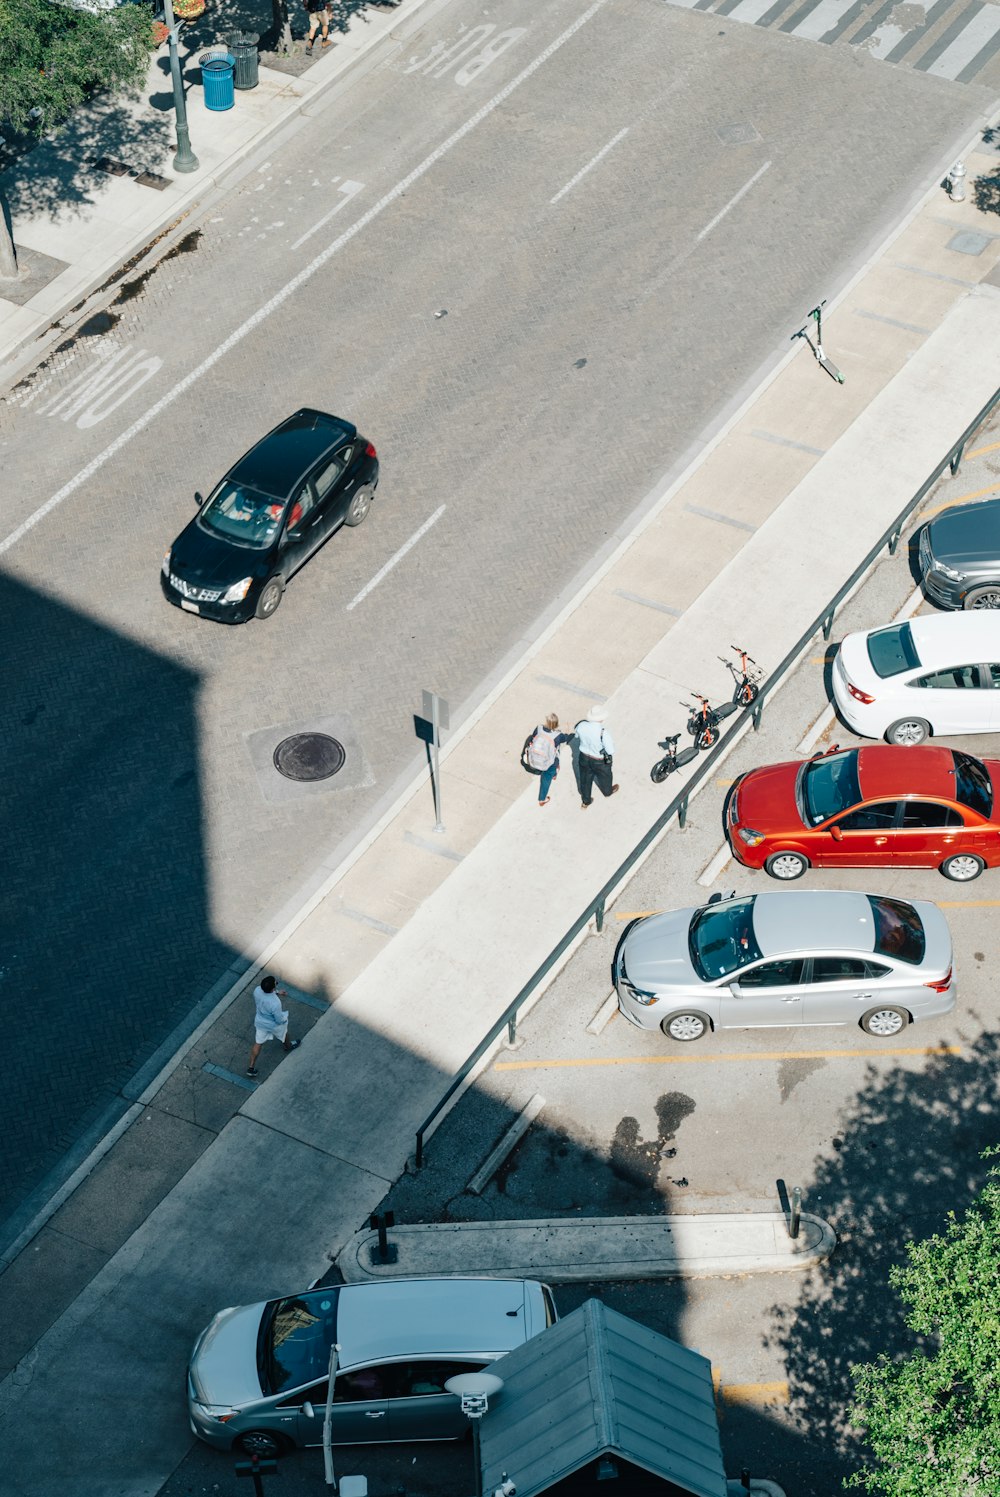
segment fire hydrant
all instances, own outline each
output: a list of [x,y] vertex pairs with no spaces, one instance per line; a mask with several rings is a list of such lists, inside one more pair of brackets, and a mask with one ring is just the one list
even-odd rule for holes
[[949,176],[949,194],[952,202],[964,202],[966,197],[965,182],[967,170],[963,161],[958,161],[951,169]]

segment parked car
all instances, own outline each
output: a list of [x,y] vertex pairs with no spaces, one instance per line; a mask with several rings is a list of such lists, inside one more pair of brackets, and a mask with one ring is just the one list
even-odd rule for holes
[[199,512],[165,553],[160,571],[163,595],[180,609],[219,621],[235,623],[274,615],[288,581],[339,527],[360,525],[368,513],[380,478],[376,449],[352,424],[317,410],[301,409],[271,431],[235,464],[206,499],[196,493]]
[[935,904],[843,891],[784,891],[730,899],[636,919],[626,929],[614,954],[613,975],[621,1014],[639,1029],[656,1029],[678,1042],[696,1041],[711,1029],[861,1024],[863,1031],[882,1038],[899,1034],[908,1023],[948,1013],[955,1003],[951,937],[945,918]]
[[741,777],[729,791],[724,810],[725,829],[734,857],[746,867],[765,869],[772,877],[786,881],[799,878],[810,867],[936,867],[952,881],[969,881],[1000,862],[1000,821],[994,812],[1000,781],[1000,761],[979,759],[963,752],[933,745],[911,749],[869,744],[859,749],[832,750],[811,759],[760,767]]
[[1000,615],[995,621],[988,611],[943,615],[920,615],[908,621],[848,635],[840,645],[832,670],[833,695],[840,715],[857,734],[907,746],[920,744],[933,735],[1000,731]]
[[456,1374],[478,1371],[552,1325],[558,1317],[549,1287],[536,1281],[468,1277],[389,1280],[312,1289],[296,1295],[220,1311],[197,1339],[187,1372],[191,1431],[214,1447],[271,1457],[292,1447],[322,1444],[331,1345],[340,1344],[332,1417],[333,1442],[340,1444],[463,1438],[469,1426],[457,1396],[445,1392],[444,1382]]
[[973,610],[1000,608],[1000,502],[1000,498],[950,507],[930,521],[920,535],[918,553],[922,584],[928,596],[943,608]]

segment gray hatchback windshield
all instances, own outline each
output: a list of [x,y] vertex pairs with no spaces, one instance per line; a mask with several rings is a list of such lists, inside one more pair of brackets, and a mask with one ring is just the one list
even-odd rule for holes
[[856,750],[849,750],[838,754],[827,755],[809,762],[801,770],[799,784],[801,801],[800,810],[807,825],[816,826],[831,817],[856,805],[861,799]]
[[725,977],[751,962],[758,960],[762,955],[754,933],[752,918],[755,896],[743,900],[726,902],[706,907],[696,913],[689,928],[689,947],[692,964],[703,982]]
[[909,623],[887,627],[873,632],[867,637],[867,651],[872,668],[880,678],[886,679],[921,665],[912,637],[912,631]]
[[284,507],[283,503],[253,489],[223,480],[202,510],[199,518],[202,525],[229,540],[254,549],[266,550],[272,543],[279,527]]
[[262,1320],[258,1340],[258,1370],[263,1392],[274,1394],[286,1388],[297,1388],[323,1378],[327,1374],[331,1346],[335,1338],[338,1294],[336,1288],[328,1288],[275,1302],[269,1306]]

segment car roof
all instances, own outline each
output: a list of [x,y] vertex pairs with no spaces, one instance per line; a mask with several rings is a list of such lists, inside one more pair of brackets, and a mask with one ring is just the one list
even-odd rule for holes
[[909,620],[911,635],[923,669],[1000,660],[1000,612],[979,610],[917,616]]
[[329,451],[357,434],[355,425],[315,409],[302,408],[265,436],[236,463],[226,476],[230,480],[282,500],[287,499],[313,466]]
[[754,901],[753,926],[762,955],[776,957],[789,952],[832,951],[872,952],[875,942],[875,924],[867,895],[851,891],[820,890],[784,891],[758,893]]
[[986,561],[995,558],[1000,560],[1000,499],[989,499],[950,507],[929,521],[930,537],[935,558],[945,560],[950,556],[976,557]]
[[956,787],[954,754],[951,749],[934,745],[907,747],[871,744],[858,750],[858,777],[863,800],[898,799],[911,796],[931,796],[954,800]]
[[501,1353],[518,1347],[528,1338],[526,1295],[534,1286],[519,1280],[456,1278],[452,1279],[392,1280],[345,1286],[339,1290],[336,1335],[341,1347],[340,1364],[344,1367],[401,1357]]

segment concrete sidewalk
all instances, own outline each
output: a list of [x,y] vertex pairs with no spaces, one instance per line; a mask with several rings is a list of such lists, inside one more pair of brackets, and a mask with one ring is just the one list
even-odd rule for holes
[[[719,670],[713,659],[737,638],[764,664],[778,661],[1000,384],[1000,290],[994,285],[1000,241],[972,204],[949,205],[936,190],[841,299],[826,328],[827,349],[848,377],[836,387],[798,347],[686,475],[657,495],[641,528],[622,535],[617,549],[448,745],[444,763],[448,839],[429,843],[425,785],[406,798],[260,956],[304,989],[340,994],[302,1047],[261,1086],[122,1246],[108,1253],[103,1222],[79,1218],[63,1234],[85,1261],[87,1286],[0,1386],[0,1429],[6,1453],[0,1492],[154,1493],[190,1445],[180,1392],[190,1342],[215,1310],[310,1283],[342,1251],[406,1165],[416,1128],[460,1064],[659,813],[672,789],[648,781],[657,740],[679,722],[678,697]],[[598,699],[608,699],[621,794],[581,815],[567,765],[543,814],[516,761],[523,735],[553,705],[570,721]],[[168,1074],[201,1058],[211,1038],[207,1026],[140,1101],[151,1110]],[[952,246],[959,231],[981,238],[978,255]],[[986,152],[969,157],[970,177],[996,164]],[[124,1189],[109,1156],[106,1192]],[[37,1430],[60,1432],[39,1455]],[[369,925],[345,917],[345,909],[365,911]]]

